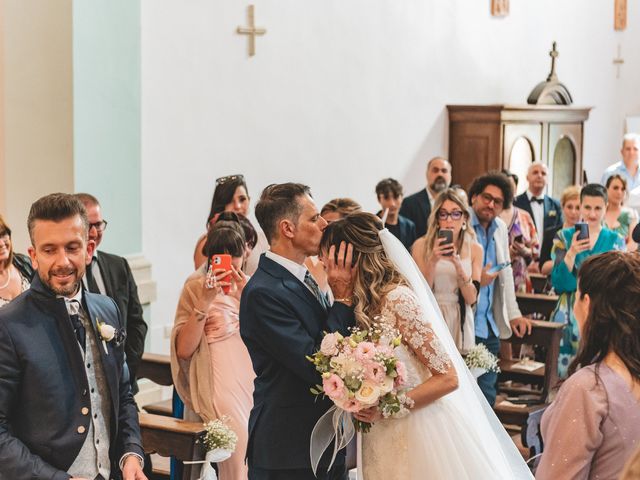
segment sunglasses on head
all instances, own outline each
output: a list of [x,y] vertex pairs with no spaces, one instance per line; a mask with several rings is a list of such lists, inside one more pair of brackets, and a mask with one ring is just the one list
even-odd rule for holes
[[216,185],[217,185],[223,184],[231,181],[244,181],[244,177],[241,173],[236,175],[232,175],[220,177],[216,179]]

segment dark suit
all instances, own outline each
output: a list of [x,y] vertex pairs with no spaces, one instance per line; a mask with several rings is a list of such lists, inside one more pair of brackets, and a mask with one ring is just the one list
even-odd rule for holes
[[[333,404],[327,399],[316,398],[309,391],[310,387],[321,382],[321,377],[305,356],[313,354],[319,347],[324,331],[341,331],[344,335],[354,323],[353,309],[337,302],[326,311],[307,287],[285,268],[262,254],[257,271],[243,290],[240,308],[240,332],[250,354],[256,377],[254,384],[254,404],[249,421],[249,437],[247,453],[250,479],[280,479],[295,477],[302,479],[312,478],[309,450],[311,432],[317,421]],[[344,477],[344,451],[337,458],[332,472],[340,478]],[[326,467],[328,456],[324,455],[321,465]]]
[[[137,287],[127,260],[122,257],[97,250],[96,257],[107,295],[115,301],[123,317],[127,335],[125,346],[125,352],[132,382],[132,389],[135,395],[138,390],[136,380],[136,375],[144,350],[145,339],[148,327],[143,318],[143,310],[138,297]],[[94,293],[100,293],[96,288],[89,288]]]
[[[541,240],[546,230],[551,229],[557,229],[562,228],[563,222],[562,208],[559,201],[544,194],[544,221],[543,232],[538,232],[538,238]],[[535,217],[531,208],[531,204],[526,192],[517,196],[516,196],[513,202],[515,206],[528,212],[531,216],[535,224]]]
[[[86,438],[92,414],[88,383],[81,352],[68,315],[64,299],[58,298],[42,284],[37,274],[29,289],[0,310],[0,480],[62,480],[70,477],[66,472],[78,455]],[[143,456],[137,410],[130,388],[128,369],[124,360],[124,349],[112,341],[106,343],[108,354],[99,348],[108,386],[111,410],[110,439],[111,477],[120,478],[119,461],[123,454],[130,452]],[[83,306],[95,326],[96,317],[118,329],[123,325],[116,304],[109,297],[83,292]],[[81,414],[84,407],[89,408],[88,414]]]
[[415,225],[416,238],[419,238],[427,233],[427,224],[431,211],[431,205],[426,189],[423,189],[418,192],[404,198],[400,209],[399,214],[411,220]]

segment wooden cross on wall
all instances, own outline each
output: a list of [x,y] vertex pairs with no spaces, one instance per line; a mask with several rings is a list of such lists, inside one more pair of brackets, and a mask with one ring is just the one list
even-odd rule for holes
[[622,31],[626,29],[627,23],[627,0],[615,0],[614,9],[614,29],[618,31]]
[[249,37],[249,56],[255,56],[255,39],[256,35],[262,35],[266,34],[266,29],[259,27],[255,27],[254,14],[254,5],[248,5],[248,27],[237,26],[237,34],[248,35]]

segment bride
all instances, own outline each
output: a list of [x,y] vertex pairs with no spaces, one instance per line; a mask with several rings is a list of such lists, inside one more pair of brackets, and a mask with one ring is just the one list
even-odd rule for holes
[[381,419],[375,408],[354,415],[360,420],[374,424],[369,433],[362,435],[361,480],[407,479],[462,480],[515,480],[534,479],[520,454],[484,398],[458,352],[430,290],[412,259],[400,242],[386,230],[376,216],[366,213],[355,213],[328,226],[323,233],[321,251],[326,255],[332,245],[339,246],[342,241],[353,244],[356,273],[354,289],[354,302],[356,319],[360,327],[368,328],[372,318],[400,330],[403,339],[395,354],[406,364],[408,395],[414,403],[410,414],[402,418]]

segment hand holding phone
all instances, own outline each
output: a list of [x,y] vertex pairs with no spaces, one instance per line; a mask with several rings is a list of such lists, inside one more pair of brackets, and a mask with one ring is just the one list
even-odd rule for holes
[[578,234],[576,239],[579,240],[584,240],[589,239],[589,231],[588,224],[585,222],[577,222],[575,225],[575,231],[579,233]]
[[[232,259],[230,254],[216,254],[211,257],[209,269],[207,273],[207,284],[208,288],[213,288],[214,284],[218,283],[225,295],[229,293],[231,285],[232,265]],[[221,272],[224,275],[220,276]]]
[[444,250],[443,256],[453,256],[453,231],[449,229],[440,229],[438,232],[438,246]]

